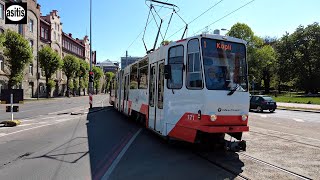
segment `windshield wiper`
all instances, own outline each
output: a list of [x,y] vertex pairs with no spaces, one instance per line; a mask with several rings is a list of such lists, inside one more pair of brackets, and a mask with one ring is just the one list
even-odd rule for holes
[[233,93],[234,95],[234,93],[238,88],[240,85],[241,84],[237,84],[236,87],[235,86],[232,90],[231,88],[230,92],[226,95],[231,96]]

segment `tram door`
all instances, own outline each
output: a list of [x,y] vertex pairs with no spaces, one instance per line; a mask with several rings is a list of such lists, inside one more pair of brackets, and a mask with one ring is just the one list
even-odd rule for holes
[[160,133],[162,132],[162,128],[161,123],[163,120],[163,91],[164,87],[163,85],[164,80],[163,76],[164,72],[164,60],[151,64],[150,66],[149,95],[149,119],[148,117],[149,122],[148,124],[149,128],[154,130]]
[[128,105],[129,89],[129,76],[127,73],[125,76],[125,82],[124,80],[125,85],[124,90],[124,111],[126,114],[130,114],[128,112]]

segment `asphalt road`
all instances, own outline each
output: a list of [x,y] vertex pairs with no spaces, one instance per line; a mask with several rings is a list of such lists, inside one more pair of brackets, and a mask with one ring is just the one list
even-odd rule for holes
[[[88,108],[89,106],[89,97],[87,96],[81,96],[79,97],[63,98],[51,100],[44,100],[42,99],[38,101],[34,100],[30,101],[26,101],[24,104],[20,104],[19,106],[20,112],[14,113],[14,119],[20,119],[36,117],[40,115],[46,115],[50,113],[68,109],[72,112],[72,108]],[[9,113],[5,112],[5,106],[7,105],[1,104],[0,105],[0,121],[5,120],[10,120],[11,118],[11,113]],[[101,105],[101,101],[107,101],[107,95],[97,95],[99,96],[94,96],[94,102],[96,106],[97,106]]]
[[[247,141],[247,151],[242,153],[226,152],[219,150],[204,150],[186,143],[176,142],[169,144],[158,136],[129,120],[123,115],[108,106],[101,109],[97,103],[95,110],[101,110],[86,114],[70,115],[70,111],[86,113],[87,97],[82,97],[46,102],[30,103],[27,111],[21,114],[23,118],[22,126],[11,128],[0,128],[0,179],[81,179],[203,179],[241,179],[241,176],[253,179],[300,179],[299,177],[273,167],[269,164],[312,179],[320,178],[320,131],[320,121],[319,114],[278,110],[274,113],[250,113],[250,131],[243,136]],[[57,112],[49,111],[47,106],[51,106]],[[94,99],[103,99],[107,96],[99,96]],[[66,106],[60,105],[62,100]],[[257,161],[256,159],[263,161],[265,164]]]

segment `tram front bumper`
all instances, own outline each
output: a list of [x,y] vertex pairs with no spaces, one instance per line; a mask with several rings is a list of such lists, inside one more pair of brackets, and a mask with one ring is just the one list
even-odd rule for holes
[[210,133],[232,133],[241,132],[245,132],[249,131],[249,126],[201,126],[197,128],[200,131]]

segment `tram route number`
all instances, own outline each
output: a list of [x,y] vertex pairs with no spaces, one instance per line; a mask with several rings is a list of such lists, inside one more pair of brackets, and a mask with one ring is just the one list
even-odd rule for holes
[[188,114],[187,117],[187,119],[192,121],[193,119],[194,121],[194,115],[192,114]]

